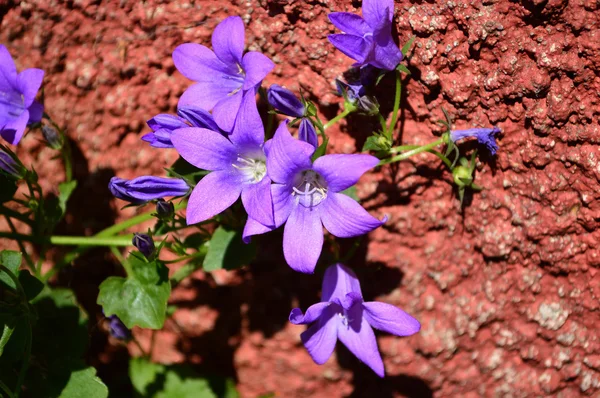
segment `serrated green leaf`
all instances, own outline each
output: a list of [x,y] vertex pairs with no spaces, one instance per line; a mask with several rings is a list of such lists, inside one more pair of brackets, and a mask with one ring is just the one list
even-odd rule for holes
[[197,184],[200,180],[202,178],[209,173],[209,171],[200,169],[192,165],[180,156],[175,162],[167,171],[169,176],[172,177],[182,178],[186,180],[189,184],[193,186]]
[[256,256],[256,247],[252,242],[249,244],[244,244],[242,240],[242,234],[238,231],[227,229],[220,225],[215,231],[211,239],[208,243],[208,250],[203,263],[203,269],[206,271],[212,271],[220,269],[225,269],[230,270],[238,268],[249,263]]
[[141,258],[131,255],[128,259],[132,272],[127,278],[117,277],[110,277],[101,284],[97,303],[102,306],[106,316],[117,315],[129,330],[137,325],[144,328],[161,329],[166,318],[167,303],[171,290],[171,285],[168,278],[168,269],[161,261],[146,262]]
[[350,187],[340,192],[340,193],[344,194],[357,201],[358,203],[359,201],[359,199],[356,192],[356,185],[354,185]]
[[0,203],[4,203],[10,201],[14,196],[17,190],[17,185],[15,181],[4,174],[0,172]]

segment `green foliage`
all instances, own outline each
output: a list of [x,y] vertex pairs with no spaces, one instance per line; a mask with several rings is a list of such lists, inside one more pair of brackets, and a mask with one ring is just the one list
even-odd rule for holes
[[256,248],[253,243],[247,244],[243,243],[242,239],[242,235],[240,231],[228,229],[223,226],[219,226],[215,231],[212,237],[208,243],[208,251],[204,260],[203,267],[205,271],[212,271],[222,269],[233,270],[249,263],[256,255]]
[[117,315],[129,330],[135,326],[153,329],[161,329],[166,318],[167,303],[171,290],[171,285],[168,278],[168,269],[163,263],[157,260],[149,262],[138,253],[133,253],[127,260],[130,270],[129,274],[126,278],[118,277],[110,277],[101,284],[97,303],[102,306],[106,316]]
[[235,388],[234,382],[228,379],[213,377],[204,378],[197,375],[190,367],[180,366],[168,366],[152,363],[142,358],[133,358],[130,362],[129,374],[137,396],[139,397],[158,398],[236,398],[239,396]]
[[173,177],[182,178],[187,181],[189,185],[194,186],[199,182],[201,178],[202,178],[210,172],[205,170],[199,169],[189,163],[180,156],[176,162],[167,170],[169,176]]
[[369,150],[378,151],[388,151],[391,147],[391,143],[389,138],[382,134],[376,134],[368,137],[363,146],[362,151],[371,151]]
[[328,137],[324,137],[322,144],[316,149],[311,158],[313,162],[320,157],[324,155],[325,155],[329,139]]
[[354,185],[350,187],[340,192],[340,193],[344,194],[357,201],[358,202],[360,202],[360,200],[357,195],[356,190],[356,185]]

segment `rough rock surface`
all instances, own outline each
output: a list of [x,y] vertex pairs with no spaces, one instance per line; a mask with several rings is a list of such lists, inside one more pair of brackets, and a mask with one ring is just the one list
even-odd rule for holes
[[[598,396],[600,392],[600,251],[600,150],[600,4],[594,0],[404,0],[396,2],[396,26],[400,44],[416,35],[413,55],[408,64],[413,77],[405,82],[401,140],[406,143],[424,143],[435,139],[443,107],[455,116],[456,128],[497,125],[503,129],[498,155],[478,164],[477,182],[486,189],[474,195],[462,213],[448,173],[427,153],[392,170],[376,171],[363,178],[358,193],[373,214],[390,216],[384,228],[374,231],[350,263],[360,273],[367,299],[383,300],[401,307],[421,320],[422,332],[410,338],[379,337],[388,376],[381,381],[340,346],[325,366],[314,365],[298,339],[303,328],[286,323],[291,306],[306,307],[317,299],[322,270],[316,276],[296,275],[281,261],[280,248],[248,269],[234,274],[198,275],[175,292],[172,300],[183,307],[157,336],[156,361],[185,362],[236,378],[242,396],[250,397],[272,392],[281,397],[352,396]],[[247,22],[247,48],[264,52],[278,65],[266,81],[303,90],[316,100],[324,117],[332,118],[340,105],[332,82],[353,63],[324,39],[335,30],[325,17],[329,11],[359,12],[360,1],[338,0],[154,1],[33,0],[0,2],[0,41],[8,46],[20,68],[37,66],[45,69],[46,110],[61,125],[66,127],[79,154],[76,175],[80,180],[79,197],[86,204],[69,216],[66,233],[90,233],[133,212],[110,200],[105,185],[112,174],[128,178],[142,174],[159,174],[177,158],[174,151],[152,149],[138,138],[148,129],[143,122],[157,113],[174,110],[178,97],[189,83],[175,70],[170,54],[177,44],[190,41],[209,44],[212,28],[227,15],[240,15]],[[99,312],[93,304],[97,286],[115,267],[100,253],[91,264],[80,264],[61,280],[89,294],[81,299],[91,313]],[[90,360],[109,384],[118,385],[126,366],[123,354],[95,330]],[[62,167],[31,133],[19,148],[20,156],[36,165],[46,188],[52,190]],[[332,130],[333,149],[338,152],[356,152],[376,124],[365,117],[353,117]],[[391,93],[385,93],[384,109],[390,109]],[[277,233],[265,241],[281,241]],[[149,334],[140,332],[143,343]]]

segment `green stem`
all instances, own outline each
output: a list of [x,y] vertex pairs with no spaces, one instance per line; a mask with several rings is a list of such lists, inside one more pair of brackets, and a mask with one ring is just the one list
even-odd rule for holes
[[31,226],[32,222],[26,214],[24,214],[20,213],[2,205],[0,205],[0,213],[18,220]]
[[[22,253],[28,266],[33,272],[35,276],[40,276],[38,271],[33,260],[27,251],[23,243],[23,241],[28,239],[14,239],[16,240],[20,250]],[[11,233],[6,233],[0,232],[0,237],[9,237],[10,239],[10,235],[16,235],[27,237],[29,237],[28,235],[24,235],[18,234],[16,229],[12,221],[9,217],[5,215],[5,218],[9,226]],[[9,236],[2,236],[4,235],[9,235]]]
[[165,264],[171,264],[196,258],[200,257],[204,257],[207,253],[203,251],[199,251],[195,253],[193,253],[193,254],[180,257],[173,260],[160,260]]
[[14,398],[14,396],[13,394],[7,386],[1,381],[0,382],[0,390],[2,390],[7,396],[7,398]]
[[63,138],[63,148],[62,153],[65,170],[66,182],[71,182],[73,178],[72,165],[72,161],[71,148],[66,135],[61,131]]
[[323,127],[324,131],[330,127],[342,119],[355,110],[349,107],[346,107],[343,112],[342,112],[332,119],[326,123]]
[[453,169],[453,167],[452,163],[446,156],[439,152],[435,150],[430,150],[426,151],[436,156],[443,161],[446,166],[451,170]]
[[387,130],[386,120],[385,119],[381,113],[378,113],[378,117],[382,128],[382,133],[386,135],[386,136],[388,135]]
[[[171,285],[174,286],[180,283],[184,279],[190,275],[194,272],[202,267],[202,264],[199,260],[194,262],[185,264],[179,269],[174,273],[170,279],[171,281]],[[206,245],[200,247],[198,252],[193,255],[197,258],[201,258],[205,256],[207,252],[208,248]]]
[[423,152],[427,152],[433,149],[439,145],[443,144],[444,140],[440,138],[432,143],[424,145],[395,156],[391,158],[381,160],[378,165],[379,166],[396,162],[404,160],[410,157]]
[[394,147],[389,150],[389,153],[392,154],[403,152],[410,150],[416,149],[422,147],[419,145],[404,145],[400,146]]
[[0,232],[0,238],[7,238],[16,240],[20,245],[22,241],[27,241],[38,244],[50,243],[54,245],[77,246],[132,246],[131,240],[133,235],[113,236],[115,237],[81,236],[61,236],[39,237],[15,233],[8,233]]
[[401,94],[401,90],[402,84],[400,71],[396,70],[396,85],[395,94],[394,107],[392,113],[392,118],[388,130],[388,136],[391,138],[393,134],[393,131],[397,121],[398,117],[398,113],[400,106]]

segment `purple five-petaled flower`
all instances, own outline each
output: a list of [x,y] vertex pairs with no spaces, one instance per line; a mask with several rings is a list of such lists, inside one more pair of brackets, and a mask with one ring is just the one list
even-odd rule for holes
[[[287,128],[287,121],[283,121],[277,130],[268,147],[267,156],[267,173],[274,183],[271,188],[276,228],[284,224],[283,250],[286,261],[295,270],[306,273],[313,273],[323,245],[323,226],[334,236],[344,238],[358,236],[367,233],[383,224],[387,218],[381,221],[373,217],[353,199],[340,192],[356,184],[362,174],[378,164],[379,160],[373,156],[362,154],[343,154],[325,155],[312,162],[311,157],[315,150],[313,146],[307,143],[293,138]],[[250,236],[274,230],[250,215],[243,234],[246,243]]]
[[177,109],[177,116],[169,114],[160,114],[147,121],[148,126],[153,130],[141,138],[153,147],[158,148],[173,148],[171,140],[171,135],[173,131],[179,128],[195,127],[199,127],[221,132],[222,134],[226,135],[226,133],[220,130],[214,120],[212,115],[208,111],[193,105],[185,105]]
[[34,99],[42,83],[44,72],[43,70],[34,68],[26,69],[18,73],[14,62],[10,54],[4,45],[0,45],[0,136],[13,145],[17,145],[21,139],[24,133],[27,124],[35,123],[41,121],[43,114],[43,106]]
[[495,135],[501,132],[500,128],[496,127],[491,128],[474,128],[462,130],[452,130],[450,133],[450,139],[454,142],[464,138],[473,137],[477,139],[479,143],[487,147],[491,155],[495,155],[498,149],[498,146],[495,140]]
[[220,213],[229,207],[241,196],[243,205],[250,217],[265,225],[273,226],[274,222],[273,209],[270,186],[272,180],[267,176],[266,156],[263,149],[264,141],[264,127],[257,108],[254,90],[250,90],[244,95],[233,132],[227,138],[215,131],[199,128],[186,128],[175,130],[171,137],[174,147],[183,158],[191,164],[199,168],[212,171],[198,182],[192,193],[188,203],[186,219],[189,225],[204,221]]
[[329,41],[344,54],[357,61],[354,66],[370,65],[385,70],[394,70],[403,58],[403,54],[394,42],[391,31],[394,11],[394,0],[363,0],[362,11],[363,17],[354,14],[343,12],[330,13],[329,18],[333,24],[346,34],[333,34],[328,36]]
[[186,43],[177,47],[172,55],[176,67],[185,77],[196,82],[183,93],[179,100],[179,106],[194,104],[207,110],[212,111],[215,121],[222,130],[229,132],[233,130],[235,119],[241,104],[243,95],[248,91],[254,92],[268,73],[274,68],[274,63],[261,53],[252,51],[243,54],[245,43],[244,23],[239,16],[225,18],[215,29],[212,36],[212,51],[205,46],[193,43]]
[[182,179],[157,177],[153,176],[141,176],[131,180],[128,180],[116,177],[111,178],[109,184],[109,188],[112,194],[116,197],[123,200],[128,201],[134,204],[140,204],[148,201],[171,196],[175,197],[187,195],[190,186]]
[[298,138],[303,141],[307,142],[315,147],[318,147],[318,140],[317,133],[312,122],[306,115],[306,107],[291,91],[277,84],[272,84],[268,90],[267,97],[270,104],[277,110],[286,115],[301,118],[298,134]]
[[383,377],[385,373],[383,361],[379,352],[373,328],[399,336],[407,336],[417,333],[420,329],[420,323],[414,318],[400,309],[392,305],[379,302],[364,302],[361,291],[360,284],[354,272],[342,264],[336,264],[331,266],[326,270],[323,281],[321,302],[309,307],[305,314],[298,308],[292,310],[289,317],[290,322],[297,325],[314,323],[306,331],[301,334],[301,339],[314,361],[318,364],[324,364],[332,354],[338,339],[360,360],[370,367],[378,376]]

